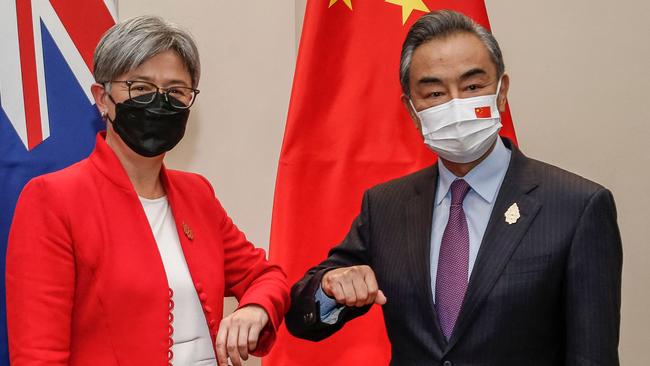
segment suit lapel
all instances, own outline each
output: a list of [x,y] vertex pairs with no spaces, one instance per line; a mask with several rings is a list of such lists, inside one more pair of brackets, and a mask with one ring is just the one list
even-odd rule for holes
[[[513,146],[508,146],[513,150],[510,164],[491,214],[472,273],[460,313],[446,351],[449,352],[471,323],[477,312],[495,284],[505,266],[509,260],[540,209],[541,205],[536,199],[528,195],[537,185],[534,173],[527,169],[527,158]],[[519,208],[520,216],[516,223],[508,224],[504,215],[508,208],[516,203]],[[506,139],[506,144],[510,145]]]
[[430,255],[432,220],[435,192],[438,176],[438,165],[433,165],[420,176],[416,180],[414,187],[414,194],[406,203],[406,224],[407,246],[413,270],[413,283],[419,287],[419,293],[424,294],[425,308],[429,309],[430,324],[435,327],[434,333],[440,349],[444,349],[445,342],[434,306],[431,284],[431,270]]

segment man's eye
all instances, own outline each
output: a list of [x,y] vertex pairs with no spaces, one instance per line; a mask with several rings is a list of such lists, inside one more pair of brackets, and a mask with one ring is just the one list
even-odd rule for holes
[[435,91],[436,92],[432,92],[431,95],[433,97],[441,97],[443,94],[443,92]]
[[478,88],[479,87],[475,84],[471,84],[473,85],[469,85],[467,88],[468,90],[473,91],[477,90]]

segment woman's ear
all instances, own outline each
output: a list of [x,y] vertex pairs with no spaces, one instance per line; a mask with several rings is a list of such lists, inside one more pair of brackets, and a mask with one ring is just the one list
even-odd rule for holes
[[109,107],[107,102],[108,94],[104,85],[98,83],[94,83],[91,87],[91,92],[96,103],[96,105],[102,117],[104,118],[108,115]]

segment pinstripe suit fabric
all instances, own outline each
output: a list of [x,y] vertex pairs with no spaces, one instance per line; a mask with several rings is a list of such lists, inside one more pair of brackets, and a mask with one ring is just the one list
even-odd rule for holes
[[[371,266],[389,302],[382,307],[392,350],[391,365],[452,365],[456,366],[503,365],[618,365],[622,250],[614,202],[610,191],[597,184],[553,166],[526,157],[508,141],[503,141],[512,151],[511,161],[488,224],[454,331],[448,342],[442,334],[434,306],[430,282],[430,234],[437,170],[435,165],[407,176],[373,187],[365,193],[361,211],[344,240],[331,250],[327,259],[309,271],[292,289],[293,304],[287,316],[287,327],[296,336],[315,341],[328,337],[354,318],[366,313],[369,308],[344,308],[337,323],[331,325],[320,322],[318,304],[313,298],[324,273],[335,268],[364,264]],[[522,215],[515,224],[505,223],[504,212],[516,202]]]

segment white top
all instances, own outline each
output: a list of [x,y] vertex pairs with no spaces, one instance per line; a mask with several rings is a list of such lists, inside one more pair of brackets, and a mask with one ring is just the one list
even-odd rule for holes
[[174,356],[171,362],[176,366],[216,366],[215,355],[206,320],[187,265],[181,246],[172,212],[166,197],[151,200],[139,197],[150,225],[161,256],[169,285],[173,292],[174,307],[173,312],[174,318],[173,322],[174,332],[172,337],[174,342],[172,349]]

